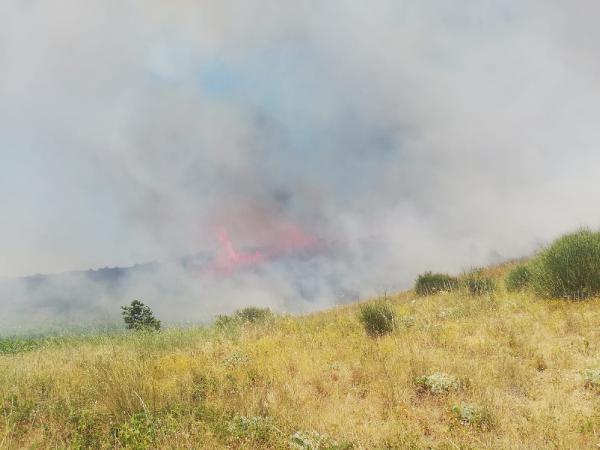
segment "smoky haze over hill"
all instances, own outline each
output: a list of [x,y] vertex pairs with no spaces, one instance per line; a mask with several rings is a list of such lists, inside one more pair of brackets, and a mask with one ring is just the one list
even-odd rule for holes
[[[358,294],[349,290],[353,285],[331,270],[326,274],[318,269],[332,263],[340,256],[329,249],[320,248],[317,253],[313,248],[278,255],[260,262],[249,260],[235,263],[212,258],[208,255],[199,254],[171,261],[142,264],[130,267],[68,272],[0,280],[0,296],[4,313],[0,321],[0,332],[29,331],[39,326],[105,325],[118,321],[121,305],[129,303],[131,299],[142,297],[166,323],[206,322],[218,314],[228,313],[239,307],[241,293],[248,304],[269,307],[288,312],[307,312],[319,307],[324,298],[335,298],[338,304],[356,300]],[[264,291],[265,279],[269,282],[269,291]]]
[[[451,271],[530,253],[542,242],[577,226],[599,224],[598,195],[600,88],[600,30],[596,25],[600,4],[591,0],[572,3],[545,1],[378,2],[249,0],[235,5],[220,1],[8,1],[0,3],[0,244],[0,275],[11,277],[158,261],[161,268],[150,278],[129,277],[121,288],[128,296],[154,299],[155,307],[177,319],[195,319],[238,306],[257,304],[290,310],[307,299],[297,285],[307,277],[315,286],[309,308],[325,307],[335,302],[339,287],[361,296],[410,285],[416,274],[426,269]],[[278,247],[283,230],[294,229],[336,251],[316,252],[294,264],[270,263],[204,284],[169,262],[201,252],[213,257],[222,252],[221,230],[225,229],[244,260],[266,262],[251,250]],[[73,284],[63,289],[79,293],[91,316],[112,308],[115,297],[97,283]],[[5,317],[22,310],[32,300],[13,279],[0,300]],[[39,293],[50,302],[61,285]],[[195,304],[190,314],[181,305]]]

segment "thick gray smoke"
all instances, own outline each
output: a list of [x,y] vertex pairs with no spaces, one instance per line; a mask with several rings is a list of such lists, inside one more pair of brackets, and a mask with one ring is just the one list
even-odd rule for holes
[[[416,274],[426,269],[453,271],[527,254],[555,235],[582,225],[597,226],[600,212],[594,205],[600,193],[600,126],[600,53],[599,3],[593,0],[568,2],[504,0],[446,2],[381,0],[376,2],[249,0],[242,1],[4,0],[0,4],[0,275],[9,277],[160,261],[159,269],[126,272],[117,289],[67,276],[53,278],[32,291],[31,280],[5,284],[0,301],[3,316],[60,319],[72,306],[60,306],[60,292],[76,292],[85,307],[72,317],[113,316],[126,298],[141,297],[172,320],[199,320],[251,303],[290,311],[302,311],[410,285]],[[214,255],[222,251],[214,229],[225,228],[238,249],[268,246],[277,229],[291,225],[320,241],[325,253],[261,267],[234,276],[198,279],[174,260],[189,255]]]

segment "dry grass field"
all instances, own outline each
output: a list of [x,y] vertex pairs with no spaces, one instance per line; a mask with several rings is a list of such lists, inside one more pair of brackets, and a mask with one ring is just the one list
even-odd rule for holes
[[0,448],[50,448],[331,449],[484,449],[595,449],[600,443],[600,299],[575,302],[541,299],[529,294],[507,293],[500,280],[507,267],[491,269],[500,286],[493,295],[473,296],[458,292],[418,298],[411,290],[388,299],[397,315],[395,331],[382,337],[369,337],[358,318],[360,305],[352,305],[302,317],[275,316],[256,323],[168,330],[157,333],[117,333],[47,339],[20,346],[5,343],[0,358]]

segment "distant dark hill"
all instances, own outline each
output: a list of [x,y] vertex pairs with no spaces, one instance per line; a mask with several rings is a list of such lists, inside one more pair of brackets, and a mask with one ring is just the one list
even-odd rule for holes
[[126,267],[105,268],[48,275],[41,274],[19,278],[0,278],[0,328],[30,328],[60,324],[96,324],[111,323],[119,320],[120,307],[135,298],[143,299],[166,322],[198,322],[211,320],[215,314],[225,313],[247,305],[269,306],[279,310],[292,312],[309,310],[328,305],[334,300],[350,301],[357,299],[357,294],[343,289],[342,278],[328,268],[336,258],[336,252],[329,248],[312,246],[288,252],[269,253],[269,249],[235,252],[232,260],[200,253],[169,262],[153,262]]

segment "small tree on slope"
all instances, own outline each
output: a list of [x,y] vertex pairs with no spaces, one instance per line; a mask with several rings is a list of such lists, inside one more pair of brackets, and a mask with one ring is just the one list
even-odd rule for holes
[[161,324],[160,320],[155,318],[151,309],[139,300],[133,300],[129,306],[122,306],[122,315],[125,323],[128,329],[138,330],[160,330]]

